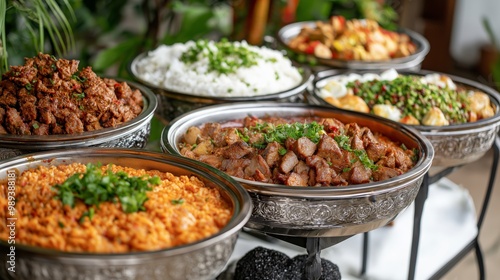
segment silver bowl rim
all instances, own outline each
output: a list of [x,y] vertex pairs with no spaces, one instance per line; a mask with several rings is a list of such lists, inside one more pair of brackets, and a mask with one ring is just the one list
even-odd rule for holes
[[133,89],[139,89],[143,97],[143,109],[141,113],[133,119],[127,122],[120,124],[115,127],[105,128],[93,131],[89,131],[76,134],[46,135],[24,135],[0,134],[0,143],[2,147],[18,149],[29,150],[44,148],[52,148],[78,146],[83,144],[90,145],[95,142],[99,143],[108,141],[111,138],[116,138],[128,133],[132,130],[136,129],[145,122],[149,121],[152,117],[158,105],[157,99],[153,92],[148,88],[135,82],[120,78],[114,78],[116,81],[125,82]]
[[196,100],[197,102],[208,103],[242,102],[249,101],[261,101],[282,99],[297,95],[305,91],[314,78],[312,71],[307,67],[305,67],[294,65],[301,72],[302,80],[299,84],[289,89],[283,91],[253,96],[237,96],[233,97],[213,96],[207,96],[181,92],[170,89],[166,87],[156,85],[141,78],[137,73],[137,64],[143,57],[148,55],[148,50],[136,56],[128,65],[128,71],[134,79],[152,89],[159,90],[159,93],[168,97],[180,100]]
[[[164,249],[121,253],[98,253],[68,252],[36,246],[21,244],[15,244],[16,250],[18,249],[28,253],[34,253],[48,257],[69,258],[81,258],[90,260],[95,259],[114,259],[118,260],[122,259],[139,258],[150,259],[156,257],[164,257],[173,256],[195,251],[210,245],[217,243],[238,232],[246,223],[250,218],[253,206],[250,196],[240,184],[232,178],[224,173],[204,163],[187,158],[175,155],[167,155],[163,153],[134,149],[110,148],[93,148],[86,147],[70,150],[53,150],[22,155],[0,163],[0,172],[13,168],[17,166],[45,162],[53,158],[62,159],[76,157],[85,157],[93,159],[97,159],[100,157],[111,157],[115,156],[122,157],[138,158],[173,165],[187,170],[212,182],[216,184],[221,188],[230,196],[234,207],[234,212],[232,217],[228,223],[218,232],[210,236],[195,242],[179,246]],[[8,247],[12,246],[3,240],[0,240],[0,247]],[[223,184],[231,184],[236,191],[232,190]]]
[[[389,190],[396,190],[407,182],[423,176],[430,168],[434,155],[434,150],[430,141],[417,130],[413,128],[404,126],[396,122],[376,116],[372,116],[361,113],[324,106],[298,103],[282,103],[278,104],[270,102],[257,103],[246,103],[234,103],[214,105],[194,110],[178,117],[162,129],[160,141],[162,151],[172,154],[180,155],[177,147],[172,145],[175,133],[187,121],[202,120],[209,116],[225,111],[237,110],[251,112],[252,108],[258,108],[265,109],[271,113],[273,109],[280,108],[293,109],[300,110],[304,109],[311,113],[317,110],[333,112],[350,115],[366,119],[373,119],[387,126],[401,131],[412,139],[418,144],[420,152],[419,159],[413,168],[404,174],[383,181],[340,187],[328,186],[330,187],[303,187],[287,186],[276,184],[264,183],[247,180],[232,176],[237,181],[243,184],[249,191],[266,195],[272,195],[292,197],[298,197],[321,200],[328,199],[354,198],[385,193]],[[251,186],[250,190],[247,186]]]
[[[478,82],[465,78],[445,73],[435,71],[425,70],[413,71],[415,70],[397,70],[398,74],[405,75],[410,75],[423,76],[429,74],[436,74],[445,75],[451,78],[455,82],[464,85],[469,88],[477,89],[487,94],[496,107],[496,112],[494,116],[489,118],[483,119],[473,122],[458,124],[453,124],[446,126],[436,126],[414,125],[412,127],[418,130],[424,135],[443,135],[462,134],[471,130],[477,130],[483,128],[487,130],[491,129],[491,125],[498,125],[500,120],[500,93],[494,89]],[[312,84],[312,88],[309,92],[315,99],[320,101],[324,106],[335,107],[317,95],[317,84],[325,80],[338,76],[347,75],[353,73],[361,74],[366,73],[380,73],[384,71],[382,70],[375,71],[369,70],[358,71],[354,70],[337,70],[331,69],[318,72]],[[411,125],[403,125],[407,127]]]
[[299,31],[304,25],[311,26],[315,25],[316,21],[302,21],[288,24],[279,29],[277,33],[277,41],[288,51],[290,51],[296,54],[301,54],[314,59],[324,65],[330,65],[352,69],[371,69],[386,68],[392,65],[396,68],[411,68],[421,63],[430,50],[430,45],[427,39],[419,33],[406,28],[399,27],[397,31],[399,33],[403,33],[409,36],[414,43],[416,44],[417,48],[416,52],[408,56],[400,58],[396,58],[388,60],[374,60],[370,61],[354,60],[332,59],[325,59],[303,53],[296,52],[289,48],[287,43],[292,37],[287,33],[299,34],[295,30]]

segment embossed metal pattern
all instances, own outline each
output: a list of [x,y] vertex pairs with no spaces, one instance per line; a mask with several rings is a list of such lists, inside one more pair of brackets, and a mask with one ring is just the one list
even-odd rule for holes
[[[162,280],[167,279],[171,280],[214,279],[221,272],[232,253],[237,237],[237,232],[218,243],[213,244],[197,251],[190,252],[175,258],[150,258],[138,262],[130,258],[112,262],[107,258],[96,256],[91,263],[82,262],[82,258],[56,258],[44,259],[40,256],[21,255],[16,261],[16,273],[8,272],[4,269],[0,269],[0,279],[55,280],[64,280],[68,279],[77,280],[134,280],[141,279]],[[7,260],[6,254],[2,254],[0,259],[4,265]]]
[[271,230],[277,232],[282,231],[298,235],[307,234],[307,230],[314,231],[327,228],[330,235],[349,235],[358,233],[358,228],[353,232],[348,228],[352,225],[357,225],[362,228],[377,227],[378,223],[382,224],[394,218],[414,201],[423,178],[420,178],[395,191],[372,196],[368,194],[362,197],[347,199],[326,199],[322,200],[314,199],[272,196],[250,193],[254,206],[251,218],[246,227],[268,231]]
[[356,122],[362,126],[366,126],[400,141],[409,147],[417,147],[421,153],[420,158],[414,167],[406,173],[384,181],[341,187],[294,187],[263,183],[236,178],[250,193],[254,206],[253,214],[245,227],[272,234],[302,237],[328,237],[347,236],[375,229],[386,224],[393,219],[414,200],[424,176],[430,168],[434,153],[431,143],[416,130],[388,120],[356,112],[304,104],[288,103],[281,105],[274,103],[242,103],[236,104],[217,105],[195,110],[178,118],[163,130],[161,140],[161,148],[166,153],[179,154],[177,143],[187,129],[191,126],[213,121],[221,122],[243,118],[250,112],[254,116],[259,117],[264,115],[281,116],[294,116],[313,115],[336,118],[344,122]]
[[[81,148],[73,150],[60,150],[35,153],[26,158],[18,157],[0,163],[0,179],[6,178],[7,170],[14,168],[20,172],[38,165],[56,165],[73,161],[86,162],[114,163],[136,168],[149,168],[180,175],[195,175],[212,186],[219,188],[224,195],[234,206],[233,216],[227,225],[218,233],[197,242],[173,248],[148,252],[137,252],[125,254],[103,254],[69,253],[18,244],[13,245],[16,247],[15,274],[8,271],[7,254],[0,254],[0,279],[54,280],[65,279],[90,280],[100,279],[104,280],[161,279],[183,280],[200,279],[214,279],[223,269],[232,254],[238,234],[251,215],[252,204],[249,195],[241,185],[229,176],[210,166],[182,157],[134,149]],[[0,250],[5,253],[12,245],[0,240]]]

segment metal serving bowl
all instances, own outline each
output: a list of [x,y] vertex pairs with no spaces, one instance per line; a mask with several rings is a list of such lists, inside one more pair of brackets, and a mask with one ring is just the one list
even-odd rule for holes
[[383,181],[344,187],[296,187],[250,181],[234,177],[250,192],[254,206],[253,213],[246,227],[273,234],[302,237],[327,237],[350,236],[358,233],[370,231],[386,224],[415,199],[424,175],[429,169],[433,156],[433,150],[431,144],[415,130],[384,119],[355,112],[304,104],[245,103],[237,104],[218,105],[196,110],[178,118],[163,130],[161,140],[162,151],[174,154],[180,154],[177,144],[189,127],[209,122],[221,122],[244,118],[250,114],[257,117],[272,116],[288,117],[293,116],[315,116],[336,118],[345,123],[355,122],[403,143],[408,147],[420,150],[419,159],[414,168],[402,175]]
[[[11,245],[0,239],[1,256],[0,279],[45,279],[49,280],[70,279],[179,279],[213,279],[221,272],[232,253],[239,231],[249,218],[252,206],[250,198],[244,188],[230,177],[210,166],[182,157],[133,149],[82,148],[83,149],[50,151],[22,156],[0,163],[0,180],[6,180],[8,170],[15,170],[21,172],[41,165],[51,166],[76,162],[81,163],[110,163],[130,167],[169,172],[177,176],[184,175],[193,175],[201,179],[205,184],[219,189],[225,198],[232,203],[234,211],[232,218],[221,231],[205,239],[189,244],[162,250],[114,254],[84,253],[72,253],[19,244]],[[8,273],[7,263],[11,246],[15,246],[15,273]]]
[[125,81],[133,89],[139,89],[142,93],[144,102],[142,112],[132,120],[114,127],[70,135],[45,135],[41,136],[33,135],[22,135],[0,134],[0,160],[11,158],[15,156],[38,151],[61,149],[70,149],[82,147],[112,147],[135,148],[144,148],[147,143],[150,131],[150,122],[158,105],[158,101],[152,91],[145,87],[134,82],[127,81],[117,78],[113,78],[118,81]]
[[[459,84],[471,89],[481,91],[489,95],[490,101],[495,107],[496,112],[494,116],[490,118],[480,120],[476,122],[437,127],[418,125],[413,127],[421,132],[432,143],[435,153],[432,166],[441,168],[462,165],[475,161],[484,156],[488,150],[492,147],[493,142],[499,130],[500,122],[500,93],[489,87],[471,80],[447,74],[436,72],[422,70],[420,71],[397,71],[403,75],[415,75],[422,76],[435,73],[445,75],[451,78],[455,84]],[[363,72],[344,71],[334,70],[329,70],[318,73],[313,89],[308,99],[311,103],[334,107],[318,95],[318,89],[320,84],[326,80],[335,76],[344,75],[351,73],[357,73],[362,74]],[[370,73],[380,73],[380,71],[370,71]]]
[[197,95],[175,91],[162,86],[155,85],[141,78],[137,73],[137,63],[147,55],[147,53],[142,53],[133,59],[128,69],[134,79],[150,88],[157,94],[159,101],[159,114],[167,120],[171,120],[183,114],[195,109],[210,105],[217,104],[238,102],[261,101],[292,102],[302,101],[304,98],[303,94],[312,81],[313,77],[310,69],[306,67],[299,67],[302,73],[302,80],[300,84],[288,90],[277,92],[271,92],[268,94],[253,96],[231,97],[212,97]]
[[[391,68],[398,69],[419,70],[422,62],[430,50],[430,46],[427,40],[421,35],[413,31],[402,28],[398,31],[401,33],[407,34],[416,45],[417,49],[415,53],[409,56],[405,57],[382,61],[368,61],[352,60],[330,59],[326,59],[306,54],[301,54],[309,61],[316,61],[320,64],[326,66],[345,69],[368,70],[390,69]],[[288,44],[291,39],[296,37],[304,26],[308,26],[313,28],[317,25],[315,21],[309,21],[305,22],[298,22],[289,24],[281,28],[278,32],[277,39],[280,44],[286,51],[294,56],[299,54],[288,47]]]

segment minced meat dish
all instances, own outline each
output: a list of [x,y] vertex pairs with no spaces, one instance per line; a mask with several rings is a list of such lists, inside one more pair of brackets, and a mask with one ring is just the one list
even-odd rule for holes
[[9,71],[3,74],[0,84],[0,134],[35,135],[71,134],[111,127],[130,120],[134,118],[142,111],[143,101],[141,92],[137,89],[132,90],[127,83],[105,78],[100,78],[92,71],[91,67],[86,67],[79,71],[78,67],[79,61],[75,60],[58,59],[50,55],[39,53],[36,57],[26,58],[24,66],[11,66]]
[[353,123],[345,124],[335,118],[315,118],[311,117],[289,118],[270,117],[260,118],[249,116],[245,118],[225,123],[206,123],[199,127],[193,126],[186,131],[178,145],[181,154],[213,166],[232,176],[254,181],[292,186],[343,186],[385,180],[403,174],[413,167],[418,157],[418,151],[391,140],[385,136]]

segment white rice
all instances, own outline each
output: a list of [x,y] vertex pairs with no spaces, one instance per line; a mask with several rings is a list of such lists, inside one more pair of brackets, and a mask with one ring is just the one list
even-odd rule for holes
[[[248,45],[245,41],[241,42],[234,42],[235,46],[244,46],[260,55],[255,66],[237,69],[235,73],[223,74],[208,70],[208,59],[205,57],[191,64],[186,64],[180,60],[181,54],[196,43],[192,41],[183,44],[179,43],[169,46],[161,45],[136,63],[136,73],[142,79],[156,86],[178,92],[201,96],[228,97],[255,96],[281,92],[292,88],[300,84],[302,77],[297,68],[293,67],[291,61],[278,51],[267,48]],[[214,48],[214,42],[210,41],[209,46]]]

